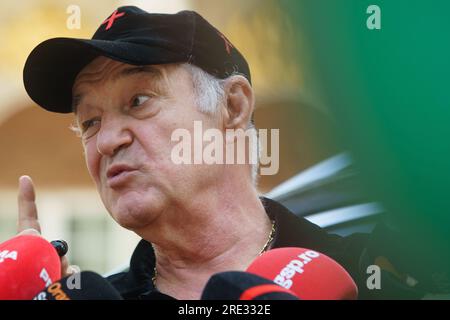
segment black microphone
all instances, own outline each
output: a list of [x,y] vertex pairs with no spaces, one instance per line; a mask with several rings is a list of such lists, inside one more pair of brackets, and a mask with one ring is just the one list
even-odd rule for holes
[[201,299],[204,300],[300,300],[293,292],[278,285],[271,281],[256,275],[250,273],[238,271],[230,271],[216,274],[211,277],[204,288]]
[[123,299],[115,288],[104,278],[100,275],[96,273],[88,271],[85,271],[65,277],[58,281],[53,283],[44,290],[38,293],[32,300],[123,300]]

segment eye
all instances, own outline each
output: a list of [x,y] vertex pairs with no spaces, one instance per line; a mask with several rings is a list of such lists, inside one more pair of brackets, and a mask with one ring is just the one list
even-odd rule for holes
[[82,121],[82,126],[81,126],[84,133],[86,131],[93,126],[99,121],[99,118],[94,118],[92,119],[87,120],[83,122]]
[[94,135],[98,130],[101,119],[98,117],[96,117],[85,121],[81,123],[81,130],[82,130],[81,134],[83,138],[88,138]]
[[151,98],[150,96],[146,95],[137,95],[132,99],[131,103],[131,107],[138,107],[140,106]]

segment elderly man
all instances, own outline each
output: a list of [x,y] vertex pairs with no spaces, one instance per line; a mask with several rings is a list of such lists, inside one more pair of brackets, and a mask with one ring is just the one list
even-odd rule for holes
[[[132,257],[129,271],[111,276],[109,280],[125,298],[156,299],[198,299],[206,282],[214,273],[230,270],[243,270],[262,252],[275,247],[304,247],[318,250],[338,260],[353,275],[363,293],[366,279],[360,276],[360,258],[368,238],[364,235],[356,235],[346,238],[330,235],[318,227],[296,216],[272,200],[259,198],[254,182],[253,166],[249,164],[214,164],[176,165],[171,157],[174,144],[170,135],[180,127],[193,133],[195,121],[201,121],[204,129],[215,128],[221,131],[252,128],[252,115],[255,103],[249,68],[243,56],[222,34],[196,13],[185,11],[175,14],[150,14],[135,7],[120,7],[102,23],[91,40],[60,38],[47,40],[35,48],[28,58],[24,71],[25,88],[32,99],[48,111],[75,114],[76,126],[81,138],[88,170],[109,213],[118,224],[138,234],[142,239]],[[19,195],[20,227],[39,229],[32,185],[28,178],[21,178]],[[224,149],[234,142],[224,138]]]

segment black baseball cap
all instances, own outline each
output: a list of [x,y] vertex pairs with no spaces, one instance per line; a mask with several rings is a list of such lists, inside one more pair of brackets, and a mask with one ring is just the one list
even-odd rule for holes
[[251,82],[250,70],[245,59],[224,35],[197,13],[193,11],[182,11],[175,14],[163,14],[149,13],[135,6],[123,6],[114,11],[99,27],[91,39],[63,38],[52,38],[41,43],[30,53],[24,66],[23,75],[25,89],[34,102],[46,110],[61,113],[72,113],[72,88],[75,78],[82,69],[98,56],[105,56],[114,60],[133,65],[144,65],[178,63],[190,63],[199,67],[210,74],[222,79],[234,73],[242,74]]

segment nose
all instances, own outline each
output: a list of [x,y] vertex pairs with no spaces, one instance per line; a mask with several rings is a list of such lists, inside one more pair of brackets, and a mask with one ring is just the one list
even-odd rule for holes
[[131,144],[133,140],[132,134],[127,126],[127,122],[119,116],[115,115],[104,115],[101,121],[100,128],[97,134],[97,148],[98,152],[102,155],[110,156],[114,156],[119,150]]

